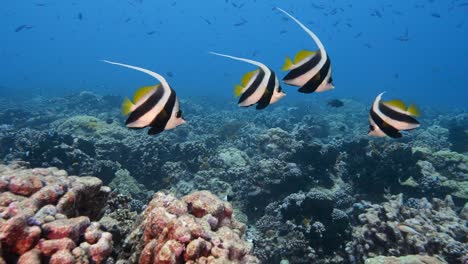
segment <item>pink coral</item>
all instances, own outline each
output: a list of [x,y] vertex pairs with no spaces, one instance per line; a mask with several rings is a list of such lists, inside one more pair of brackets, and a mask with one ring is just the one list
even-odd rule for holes
[[27,169],[14,165],[0,165],[0,250],[0,263],[17,258],[19,263],[40,263],[44,256],[50,257],[49,263],[105,263],[112,252],[112,234],[101,231],[99,224],[91,222],[89,217],[97,217],[101,214],[107,199],[110,189],[102,185],[102,181],[94,177],[83,177],[67,176],[66,172],[54,168],[42,169]]
[[127,239],[128,244],[132,238],[135,242],[131,256],[122,256],[121,259],[127,260],[131,263],[152,264],[187,263],[259,263],[258,259],[250,255],[252,245],[244,240],[245,225],[238,222],[233,216],[233,211],[230,204],[222,201],[214,195],[207,191],[199,191],[178,199],[172,195],[161,192],[156,193],[146,209],[142,214],[143,218],[140,225]]

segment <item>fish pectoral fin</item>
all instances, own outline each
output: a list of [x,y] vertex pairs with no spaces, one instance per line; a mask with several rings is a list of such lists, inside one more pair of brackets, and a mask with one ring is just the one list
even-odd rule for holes
[[385,105],[399,109],[405,111],[407,110],[406,104],[401,100],[397,99],[389,101],[383,103],[385,104]]
[[137,103],[146,95],[153,90],[160,86],[160,84],[159,84],[155,86],[146,86],[142,87],[135,92],[133,96],[133,100],[136,104]]
[[241,94],[244,88],[244,87],[240,85],[236,85],[234,89],[234,93],[235,97],[239,97]]
[[290,57],[286,57],[285,62],[282,68],[283,71],[287,71],[291,69],[294,65]]
[[296,55],[294,59],[294,64],[298,64],[299,63],[305,59],[309,57],[314,56],[317,52],[315,51],[301,50]]
[[248,72],[242,77],[241,82],[241,86],[246,87],[247,85],[258,71],[259,70],[253,70],[255,71]]
[[421,115],[419,108],[414,104],[412,104],[408,107],[407,112],[409,115],[417,117]]
[[121,108],[122,113],[125,115],[127,115],[131,113],[131,109],[134,105],[129,98],[126,97],[123,102]]

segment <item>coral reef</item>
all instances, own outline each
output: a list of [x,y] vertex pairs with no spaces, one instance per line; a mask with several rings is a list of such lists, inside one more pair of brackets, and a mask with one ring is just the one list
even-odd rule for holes
[[126,252],[121,252],[118,263],[251,263],[260,263],[257,259],[250,254],[252,245],[241,239],[247,227],[234,219],[232,206],[206,191],[198,191],[178,199],[172,195],[161,192],[156,193],[144,212],[140,223],[137,223],[137,227],[128,237],[125,242]]
[[66,172],[55,168],[41,169],[26,169],[17,164],[7,166],[0,165],[0,233],[1,251],[0,262],[15,263],[41,263],[42,260],[46,260],[50,263],[105,263],[112,252],[112,234],[102,231],[99,223],[90,221],[101,218],[110,189],[102,185],[102,181],[94,177],[84,177],[68,176]]
[[361,259],[380,255],[395,256],[402,256],[410,254],[437,254],[442,256],[450,263],[463,263],[468,255],[468,246],[467,242],[468,232],[467,221],[460,218],[454,210],[455,206],[449,195],[443,200],[434,197],[431,204],[426,198],[404,200],[402,194],[389,197],[389,201],[379,204],[355,204],[357,214],[361,209],[366,212],[356,215],[359,225],[353,226],[353,240],[347,244],[346,250],[349,255],[349,261],[353,263],[360,263]]
[[[134,229],[134,222],[144,210],[154,191],[170,192],[179,197],[197,190],[207,190],[233,205],[237,218],[250,225],[245,235],[253,242],[253,253],[265,263],[351,263],[345,246],[363,225],[357,217],[372,206],[382,207],[388,202],[384,196],[402,193],[408,202],[402,207],[413,205],[423,197],[435,207],[432,198],[444,199],[449,194],[454,204],[450,210],[461,213],[453,218],[466,220],[468,195],[468,159],[466,153],[466,112],[443,112],[424,110],[420,128],[410,132],[398,140],[367,137],[368,115],[365,105],[351,99],[343,99],[344,107],[331,108],[317,99],[272,105],[267,111],[250,111],[224,101],[201,98],[181,100],[188,124],[153,137],[124,127],[119,108],[120,98],[113,96],[101,96],[86,92],[60,98],[34,98],[23,102],[5,103],[5,108],[0,109],[0,158],[4,163],[22,159],[35,167],[57,167],[72,175],[94,175],[112,188],[103,218],[92,218],[114,236],[114,257],[133,248],[134,243],[125,243],[125,239]],[[357,252],[353,262],[363,263],[365,258],[381,254],[392,255],[386,251],[371,251]],[[439,250],[440,255],[449,263],[454,257]],[[172,248],[180,248],[178,243],[170,242]],[[400,255],[422,251],[402,251]],[[418,218],[414,215],[400,220]],[[382,223],[390,220],[378,217]],[[442,230],[438,236],[450,231]]]

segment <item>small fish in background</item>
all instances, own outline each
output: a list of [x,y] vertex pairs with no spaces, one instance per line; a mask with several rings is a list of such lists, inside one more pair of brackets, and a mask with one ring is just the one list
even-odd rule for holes
[[24,24],[25,25],[21,25],[14,29],[16,30],[13,30],[17,33],[23,31],[23,30],[27,30],[33,28],[33,26]]
[[146,32],[146,35],[152,35],[156,33],[157,32],[153,30],[153,31]]
[[213,24],[212,23],[211,21],[204,17],[200,16],[200,18],[201,18],[209,25]]
[[406,42],[410,40],[409,36],[409,32],[407,27],[405,30],[405,31],[406,32],[401,35],[397,37],[395,37],[395,41],[396,40],[403,42]]
[[169,72],[166,73],[167,76],[172,78],[174,75],[173,73],[169,71]]
[[344,106],[344,104],[341,100],[337,99],[331,99],[333,100],[329,100],[327,103],[328,106],[336,108],[339,108]]
[[370,110],[369,118],[370,128],[368,135],[372,136],[381,137],[389,136],[393,138],[398,138],[402,137],[401,131],[411,130],[420,126],[420,124],[414,117],[420,116],[420,110],[412,103],[408,108],[402,100],[393,100],[385,102],[381,102],[381,98],[384,92],[377,96]]
[[234,24],[233,25],[237,27],[245,25],[248,21],[245,19],[241,17],[241,21]]
[[213,52],[209,54],[225,57],[244,62],[254,65],[258,67],[256,70],[246,73],[241,80],[241,85],[236,85],[234,92],[235,96],[240,98],[237,105],[244,107],[248,107],[257,104],[256,109],[258,110],[266,108],[269,105],[278,101],[286,95],[282,90],[278,79],[273,71],[265,65],[259,62],[247,59],[232,56]]
[[294,17],[285,11],[279,8],[278,9],[298,24],[305,32],[309,34],[319,48],[317,51],[312,51],[302,50],[297,53],[293,62],[288,56],[282,69],[285,71],[290,71],[283,79],[284,82],[289,85],[301,87],[298,91],[304,93],[323,92],[334,88],[332,77],[331,61],[320,39],[310,30]]
[[151,127],[147,134],[152,135],[160,133],[166,130],[172,129],[187,122],[182,118],[182,113],[179,107],[179,100],[175,92],[170,86],[164,77],[156,73],[146,69],[125,64],[104,60],[104,62],[129,68],[143,72],[157,79],[161,83],[154,86],[149,86],[143,87],[136,91],[133,97],[133,102],[128,98],[125,99],[122,105],[122,113],[129,116],[126,122],[126,127],[133,129],[142,129],[147,127]]
[[83,20],[83,15],[80,11],[80,13],[78,13],[77,18],[79,20]]
[[441,18],[441,15],[437,13],[431,13],[431,16],[435,18]]

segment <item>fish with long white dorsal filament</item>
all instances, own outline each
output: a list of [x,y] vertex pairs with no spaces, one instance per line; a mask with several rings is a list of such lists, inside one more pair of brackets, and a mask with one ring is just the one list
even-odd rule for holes
[[290,85],[300,87],[298,91],[304,93],[323,92],[334,88],[332,76],[332,71],[331,62],[327,52],[324,46],[318,37],[302,23],[292,15],[280,8],[276,8],[298,24],[314,41],[320,50],[314,51],[302,50],[298,52],[292,61],[288,56],[282,69],[284,71],[290,71],[283,79],[283,82]]
[[126,122],[126,127],[133,129],[140,129],[150,127],[147,134],[152,135],[160,133],[166,130],[172,129],[185,123],[179,105],[179,100],[175,92],[170,86],[164,77],[156,73],[146,69],[121,63],[113,62],[104,60],[104,62],[129,68],[143,72],[157,79],[161,83],[156,85],[143,87],[136,91],[133,97],[133,102],[128,98],[125,99],[122,105],[122,113],[129,116]]
[[269,105],[278,101],[286,95],[283,91],[277,78],[275,73],[268,67],[264,64],[257,61],[232,56],[213,52],[209,53],[219,56],[225,57],[244,62],[254,65],[258,67],[256,70],[246,73],[243,77],[240,85],[236,85],[235,88],[234,93],[236,97],[240,96],[238,103],[239,106],[248,107],[257,104],[256,109],[264,109]]

